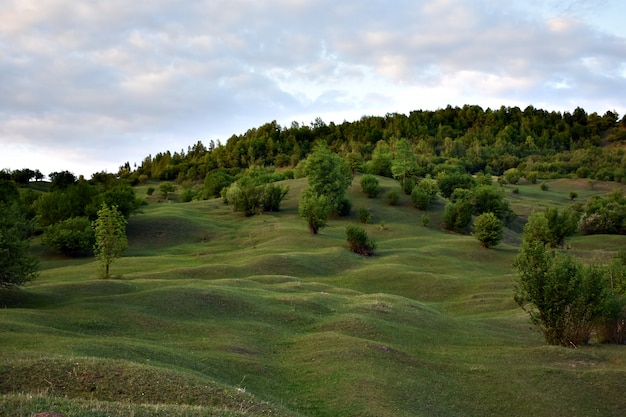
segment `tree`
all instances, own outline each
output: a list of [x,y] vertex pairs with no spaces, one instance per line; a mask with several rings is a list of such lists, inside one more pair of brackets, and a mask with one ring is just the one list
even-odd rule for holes
[[369,198],[375,198],[379,193],[381,188],[378,179],[374,176],[370,174],[366,174],[361,177],[360,184],[363,192],[366,193]]
[[100,210],[98,212],[98,216],[94,223],[95,239],[94,251],[96,258],[100,261],[102,268],[102,278],[108,278],[111,263],[122,255],[127,248],[126,226],[127,222],[123,215],[119,212],[115,206],[110,207],[103,203]]
[[438,187],[442,195],[446,198],[450,198],[455,189],[471,189],[475,187],[476,181],[470,174],[453,172],[451,173],[445,174],[437,177],[437,181]]
[[446,204],[442,219],[443,225],[445,229],[459,233],[463,232],[471,220],[472,216],[473,206],[471,202],[467,200],[458,200],[457,202]]
[[396,143],[395,150],[395,159],[394,157],[391,167],[392,176],[401,182],[400,183],[404,186],[406,180],[410,175],[415,174],[418,168],[416,157],[411,148],[411,146],[407,140],[403,138]]
[[173,192],[175,191],[176,187],[172,184],[169,182],[164,182],[159,185],[159,189],[161,194],[165,200],[168,200],[168,195]]
[[514,298],[518,305],[528,313],[532,323],[538,326],[549,344],[575,347],[588,342],[593,326],[605,316],[607,301],[607,287],[601,269],[595,266],[584,267],[578,263],[568,254],[549,252],[541,241],[525,240],[514,264],[519,272],[519,279],[516,286]]
[[331,202],[327,196],[317,194],[310,189],[306,189],[302,194],[299,204],[299,212],[302,218],[306,219],[309,230],[312,234],[317,234],[320,229],[326,226],[326,224],[332,210]]
[[308,157],[306,161],[305,173],[307,177],[310,188],[315,195],[327,197],[333,211],[336,211],[339,207],[339,203],[344,199],[345,193],[352,181],[352,173],[350,168],[342,158],[330,151],[326,145],[318,145]]
[[351,225],[346,226],[346,237],[350,250],[360,255],[367,256],[371,256],[376,248],[376,244],[369,238],[365,230],[357,226]]
[[66,170],[66,171],[57,172],[53,172],[48,175],[51,182],[50,187],[50,191],[59,190],[64,190],[69,186],[75,184],[77,180],[76,176],[72,173]]
[[503,234],[503,223],[492,213],[483,213],[476,218],[473,225],[474,229],[473,236],[480,242],[482,247],[489,248],[498,244],[502,240]]
[[515,184],[521,179],[522,175],[521,171],[518,170],[520,169],[515,168],[511,168],[507,170],[506,170],[503,175],[505,180],[510,184]]
[[6,288],[10,288],[22,285],[33,280],[37,277],[39,264],[38,260],[29,254],[30,248],[29,234],[32,228],[31,222],[24,216],[24,211],[17,202],[4,202],[0,201],[0,287]]
[[79,256],[87,253],[91,251],[95,242],[94,231],[91,223],[87,217],[74,217],[69,219],[63,220],[48,227],[45,231],[42,237],[42,243],[57,252],[70,256]]

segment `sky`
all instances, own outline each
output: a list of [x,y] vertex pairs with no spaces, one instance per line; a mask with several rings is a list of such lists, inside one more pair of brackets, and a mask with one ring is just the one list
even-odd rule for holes
[[195,0],[3,0],[0,4],[0,169],[38,169],[44,174],[65,170],[90,178],[93,173],[103,171],[115,173],[124,162],[140,164],[145,157],[161,152],[186,150],[198,141],[225,143],[230,136],[275,120],[284,127],[294,121],[308,125],[320,116],[327,123],[359,120],[364,115],[381,115],[472,104],[493,108],[530,105],[552,111],[572,111],[577,107],[600,114],[615,110],[621,118],[626,112],[626,4],[621,0],[562,1],[544,0]]

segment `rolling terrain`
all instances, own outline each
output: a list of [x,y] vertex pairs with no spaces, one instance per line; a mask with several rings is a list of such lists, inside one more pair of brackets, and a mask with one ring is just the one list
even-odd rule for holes
[[[402,195],[399,206],[388,206],[383,193],[398,187],[397,182],[381,177],[382,194],[370,200],[360,191],[357,176],[347,194],[354,206],[350,217],[332,219],[317,237],[310,234],[298,213],[298,197],[307,184],[305,179],[284,181],[291,188],[278,212],[245,218],[218,199],[185,203],[151,201],[142,213],[128,219],[129,251],[112,265],[113,280],[99,280],[94,258],[69,259],[47,253],[36,241],[33,249],[43,258],[40,278],[21,291],[0,293],[0,416],[29,416],[36,411],[57,410],[69,416],[471,416],[499,415],[518,416],[616,416],[624,414],[623,382],[626,372],[625,347],[594,343],[577,349],[548,346],[513,299],[516,272],[511,264],[519,248],[521,225],[531,211],[572,204],[568,193],[576,191],[579,200],[608,192],[618,184],[569,180],[548,181],[549,191],[529,183],[504,188],[518,219],[506,230],[504,242],[492,249],[483,249],[473,237],[445,232],[439,227],[444,201],[435,202],[427,213],[431,220],[426,228],[408,196]],[[580,259],[609,260],[626,242],[626,236],[576,236],[567,243]],[[362,225],[378,246],[374,257],[361,257],[348,251],[344,231],[347,224],[356,223],[359,208],[370,209],[372,224]],[[137,188],[143,196],[147,185]]]

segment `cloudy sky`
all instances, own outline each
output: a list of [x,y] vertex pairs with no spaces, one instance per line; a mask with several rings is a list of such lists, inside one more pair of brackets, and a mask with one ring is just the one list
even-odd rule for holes
[[569,1],[537,0],[195,0],[1,0],[0,11],[0,169],[39,168],[44,174],[65,169],[88,177],[99,171],[115,172],[124,161],[140,162],[145,156],[168,150],[178,151],[198,141],[222,140],[275,119],[285,127],[293,121],[309,124],[318,116],[327,122],[352,121],[363,116],[473,104],[489,107],[532,105],[550,110],[573,111],[578,105],[589,112],[617,111],[621,117],[626,111],[626,6],[623,0]]

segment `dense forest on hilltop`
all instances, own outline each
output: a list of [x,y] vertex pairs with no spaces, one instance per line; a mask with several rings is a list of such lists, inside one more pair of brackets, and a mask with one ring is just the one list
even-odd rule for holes
[[[523,110],[517,107],[502,107],[497,110],[483,109],[479,106],[466,105],[462,107],[448,107],[434,111],[416,110],[407,115],[396,113],[379,116],[363,116],[359,121],[327,124],[318,118],[309,126],[295,122],[288,127],[281,126],[275,121],[250,129],[243,134],[231,136],[225,144],[210,142],[207,146],[200,141],[179,152],[168,151],[148,156],[134,170],[128,162],[120,168],[119,176],[134,181],[149,179],[191,181],[203,180],[208,173],[217,169],[227,169],[234,173],[253,166],[287,167],[296,165],[308,155],[316,142],[323,141],[335,152],[350,161],[352,166],[360,170],[369,171],[359,164],[375,159],[383,143],[387,144],[393,158],[394,144],[400,139],[407,139],[417,157],[422,175],[435,173],[435,167],[440,164],[454,165],[466,173],[482,172],[498,175],[511,168],[518,168],[525,172],[535,172],[541,178],[575,175],[579,177],[621,181],[626,177],[623,144],[626,140],[626,118],[620,119],[615,111],[607,111],[604,115],[590,114],[580,107],[571,112],[550,112],[529,106]],[[390,176],[390,172],[370,166],[369,172]]]

